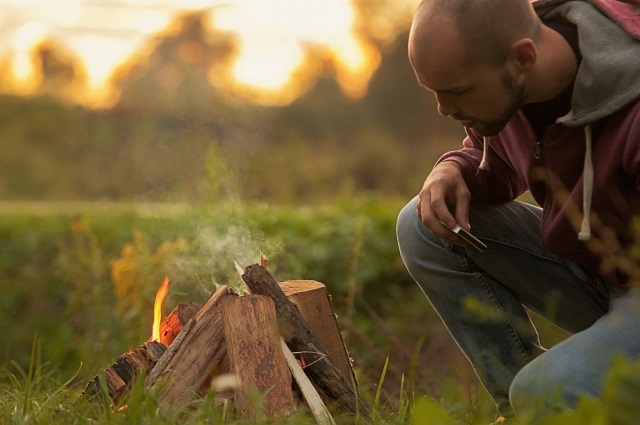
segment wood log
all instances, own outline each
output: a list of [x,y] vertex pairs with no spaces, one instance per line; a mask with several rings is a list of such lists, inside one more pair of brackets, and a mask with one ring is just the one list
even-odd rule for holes
[[282,350],[292,375],[309,409],[319,425],[336,425],[330,413],[326,407],[315,387],[303,370],[301,366],[281,336],[280,341]]
[[189,301],[182,301],[176,305],[176,306],[166,318],[162,322],[160,326],[160,342],[169,347],[190,319],[194,317],[200,309],[202,307],[196,303]]
[[108,391],[108,395],[114,404],[117,405],[126,393],[136,376],[143,373],[145,374],[149,372],[168,349],[165,345],[156,341],[152,341],[144,344],[135,350],[121,355],[117,361],[109,367],[103,371],[104,377],[99,374],[95,376],[92,380],[88,382],[83,391],[79,400],[87,400],[91,402],[101,402],[103,398],[100,381],[101,379],[105,379],[106,387]]
[[237,377],[237,385],[234,394],[234,404],[241,418],[246,419],[256,418],[271,419],[287,417],[295,411],[292,389],[292,378],[282,351],[273,299],[259,295],[247,295],[227,301],[220,306],[224,325],[224,333],[231,373]]
[[316,333],[333,361],[346,379],[357,387],[356,379],[350,358],[339,327],[336,314],[326,287],[323,283],[313,280],[290,280],[279,283],[286,297],[295,304],[304,320]]
[[237,298],[236,294],[227,286],[221,286],[212,295],[193,318],[186,325],[161,359],[152,370],[147,379],[146,386],[158,392],[160,401],[166,405],[183,405],[190,402],[208,380],[213,373],[224,373],[228,370],[226,346],[224,340],[223,324],[219,306],[229,299]]
[[277,315],[281,335],[292,352],[304,352],[308,359],[305,372],[317,386],[324,401],[330,408],[334,408],[342,412],[361,412],[368,415],[369,409],[358,397],[357,392],[331,359],[326,349],[313,329],[305,322],[297,308],[286,296],[278,283],[268,270],[255,263],[245,268],[242,278],[247,285],[254,294],[266,295],[273,299]]

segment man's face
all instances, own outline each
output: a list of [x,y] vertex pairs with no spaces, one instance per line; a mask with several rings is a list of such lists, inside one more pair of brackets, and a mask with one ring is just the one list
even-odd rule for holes
[[496,85],[480,82],[478,88],[470,88],[468,93],[463,92],[453,96],[443,96],[436,92],[436,96],[440,113],[462,122],[464,126],[471,129],[479,136],[494,136],[502,130],[514,115],[523,103],[524,91],[524,85],[518,83],[513,76],[505,70],[501,73],[500,84]]
[[511,73],[507,66],[497,66],[485,61],[470,61],[454,34],[449,34],[440,38],[437,44],[433,42],[427,49],[417,45],[410,47],[410,58],[420,85],[433,92],[437,100],[439,113],[459,121],[479,136],[492,136],[501,131],[523,103],[525,84]]

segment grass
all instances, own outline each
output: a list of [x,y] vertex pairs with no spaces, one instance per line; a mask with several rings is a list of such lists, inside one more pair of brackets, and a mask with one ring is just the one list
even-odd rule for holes
[[[239,419],[230,403],[214,402],[214,395],[210,393],[186,406],[179,408],[163,404],[144,385],[144,377],[140,376],[134,382],[126,399],[118,406],[111,406],[108,400],[93,404],[78,401],[78,392],[70,387],[71,379],[62,383],[56,381],[51,373],[47,372],[47,365],[38,365],[37,343],[36,341],[30,369],[14,375],[2,370],[4,384],[0,386],[0,423],[8,425],[56,424],[103,424],[108,425],[131,424],[186,425],[217,424],[254,424],[273,423],[293,425],[303,425],[316,423],[303,407],[287,418],[277,419],[265,419],[258,416]],[[640,362],[632,362],[620,357],[614,366],[601,399],[583,398],[576,409],[559,412],[534,420],[523,419],[518,423],[524,425],[628,425],[636,423],[640,415],[637,398],[640,393]],[[334,416],[336,424],[418,424],[431,425],[488,424],[496,417],[487,400],[481,398],[459,406],[446,405],[428,395],[402,391],[403,396],[394,408],[382,405],[379,392],[375,396],[371,417],[355,416]]]
[[[167,309],[185,299],[203,303],[216,285],[237,282],[233,261],[246,265],[256,261],[262,251],[269,257],[272,274],[279,279],[314,279],[327,284],[354,365],[362,397],[374,408],[371,417],[336,417],[336,423],[389,424],[489,424],[497,418],[496,409],[437,317],[401,265],[395,244],[394,223],[399,204],[363,199],[313,209],[234,204],[193,206],[117,204],[0,204],[0,324],[4,342],[0,348],[0,424],[224,424],[262,423],[261,418],[239,420],[230,404],[214,404],[213,393],[180,409],[163,405],[144,387],[142,379],[136,380],[121,410],[108,409],[107,402],[94,406],[76,401],[86,382],[124,352],[148,339],[154,293],[166,274],[171,280]],[[631,418],[640,418],[634,401],[640,393],[640,366],[621,361],[612,375],[604,400],[587,400],[575,411],[562,413],[531,424],[628,424]],[[314,423],[308,412],[302,410],[278,423],[297,424]],[[549,341],[561,340],[564,336],[540,321],[541,334]]]
[[[29,370],[25,371],[14,366],[18,372],[14,374],[2,370],[4,384],[0,385],[0,423],[9,425],[46,424],[157,424],[249,424],[278,423],[294,425],[315,424],[313,418],[305,408],[301,408],[289,417],[280,419],[267,419],[259,417],[239,418],[230,403],[221,403],[210,393],[186,406],[178,407],[164,404],[144,386],[144,376],[139,376],[134,382],[126,398],[117,406],[113,406],[108,398],[97,403],[88,403],[79,399],[79,390],[72,388],[73,377],[62,383],[55,379],[55,373],[48,372],[49,364],[39,364],[38,344],[36,340]],[[455,410],[450,412],[430,397],[413,395],[407,388],[401,388],[402,397],[393,408],[383,404],[380,390],[375,395],[372,415],[368,417],[353,415],[333,416],[336,424],[391,424],[422,423],[414,417],[425,414],[430,419],[436,407],[447,420],[454,421]],[[465,423],[484,423],[470,421],[477,419],[477,412],[472,412],[461,419]],[[384,371],[378,388],[382,388]],[[485,414],[487,406],[480,408]]]

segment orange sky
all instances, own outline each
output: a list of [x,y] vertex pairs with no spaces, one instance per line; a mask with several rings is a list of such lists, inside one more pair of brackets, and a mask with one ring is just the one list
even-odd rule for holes
[[[377,54],[369,43],[354,32],[354,13],[348,0],[52,0],[0,0],[0,58],[10,58],[15,90],[20,93],[29,93],[37,83],[29,59],[30,49],[44,38],[53,38],[79,57],[86,68],[88,76],[88,96],[94,103],[106,102],[112,95],[108,82],[114,68],[139,50],[148,36],[163,30],[177,13],[189,10],[215,9],[215,27],[236,33],[240,44],[240,54],[233,68],[233,77],[238,88],[255,95],[264,102],[280,103],[288,101],[286,87],[290,85],[292,72],[301,67],[304,60],[304,45],[318,46],[332,53],[336,61],[339,81],[348,94],[359,96],[366,88],[366,82],[378,63]],[[410,6],[417,4],[417,0],[403,0]]]

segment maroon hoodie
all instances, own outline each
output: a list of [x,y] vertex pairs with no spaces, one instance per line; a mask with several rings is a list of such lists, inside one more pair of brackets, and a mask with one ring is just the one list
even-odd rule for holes
[[[574,261],[591,270],[597,271],[620,283],[627,283],[629,276],[640,275],[627,265],[628,248],[635,240],[634,218],[640,213],[640,21],[640,0],[572,0],[543,0],[534,3],[534,8],[543,21],[549,19],[569,21],[577,26],[581,58],[572,94],[571,111],[546,130],[541,140],[537,139],[524,114],[520,110],[498,135],[483,140],[469,131],[462,149],[445,154],[438,160],[453,160],[460,164],[473,201],[495,203],[514,200],[528,190],[543,210],[541,229],[544,245],[555,254]],[[484,142],[489,143],[486,166],[479,170]]]

